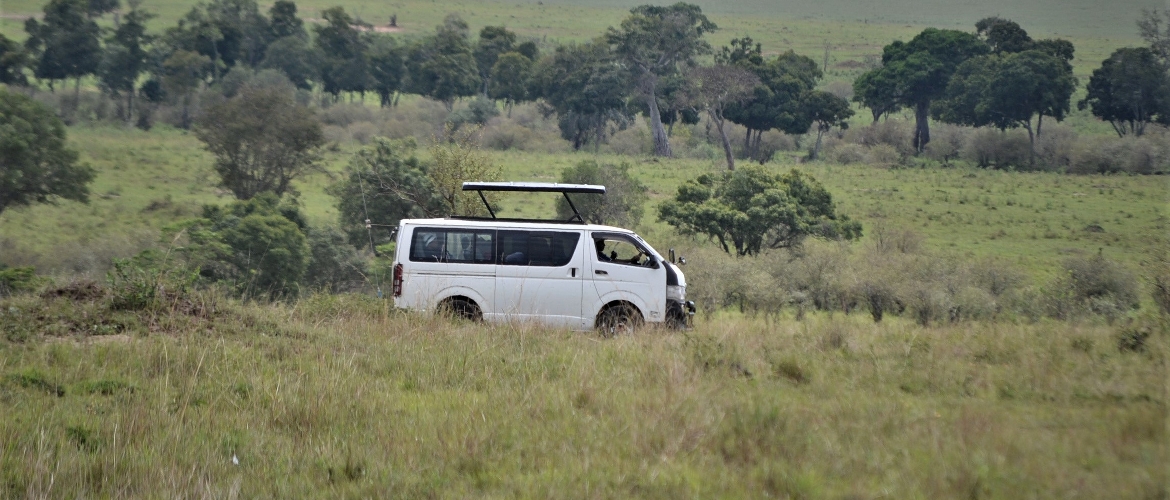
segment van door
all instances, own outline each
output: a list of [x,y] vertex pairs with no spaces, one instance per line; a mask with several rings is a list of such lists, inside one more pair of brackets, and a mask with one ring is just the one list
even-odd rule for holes
[[582,268],[583,254],[581,248],[582,233],[569,231],[499,230],[497,250],[495,319],[499,320],[534,321],[546,324],[579,328],[581,324]]
[[431,308],[436,306],[440,301],[453,296],[465,296],[476,302],[485,318],[491,316],[494,304],[495,278],[495,230],[443,227],[416,227],[411,231],[402,284],[403,296],[400,307]]
[[[653,322],[662,321],[665,307],[665,291],[657,293],[665,285],[665,270],[644,245],[628,234],[595,232],[591,234],[587,273],[593,286],[586,286],[586,293],[584,302],[586,321],[594,321],[593,317],[604,305],[614,301],[622,300],[632,303],[640,309],[646,321]],[[663,285],[658,287],[660,280]]]

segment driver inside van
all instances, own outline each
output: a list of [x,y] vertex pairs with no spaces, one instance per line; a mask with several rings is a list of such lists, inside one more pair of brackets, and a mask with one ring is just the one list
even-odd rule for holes
[[595,246],[597,254],[597,257],[600,262],[612,262],[616,257],[616,252],[611,251],[609,256],[606,255],[604,251],[605,245],[605,241],[601,239],[595,239]]

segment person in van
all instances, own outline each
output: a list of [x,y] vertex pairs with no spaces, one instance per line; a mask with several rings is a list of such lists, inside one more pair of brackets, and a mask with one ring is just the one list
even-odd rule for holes
[[598,260],[601,262],[611,262],[612,258],[606,255],[604,250],[605,246],[605,243],[603,239],[595,239],[595,246]]

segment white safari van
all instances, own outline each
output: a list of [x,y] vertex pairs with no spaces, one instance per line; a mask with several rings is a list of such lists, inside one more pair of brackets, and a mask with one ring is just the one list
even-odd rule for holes
[[479,191],[486,204],[482,191],[561,192],[573,208],[574,216],[568,220],[547,221],[497,218],[488,205],[490,217],[458,217],[401,220],[398,230],[393,280],[393,294],[396,306],[415,310],[444,311],[473,320],[504,321],[530,321],[582,330],[597,328],[611,334],[637,327],[644,322],[663,323],[673,327],[686,327],[694,313],[694,303],[686,301],[684,275],[674,262],[663,257],[634,232],[621,228],[585,223],[569,197],[569,193],[605,194],[604,186],[539,183],[482,183],[463,183],[464,191]]

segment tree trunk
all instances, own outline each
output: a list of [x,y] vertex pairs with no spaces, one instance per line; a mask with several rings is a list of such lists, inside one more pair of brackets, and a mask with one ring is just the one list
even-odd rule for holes
[[654,154],[657,156],[672,157],[672,153],[666,132],[661,120],[659,109],[656,100],[656,87],[652,79],[647,86],[647,99],[649,110],[650,125],[654,142]]
[[[1029,119],[1025,121],[1024,126],[1028,133],[1030,144],[1030,148],[1029,165],[1034,165],[1035,161],[1035,138],[1031,124]],[[1038,123],[1037,129],[1037,133],[1039,130],[1039,121]]]
[[922,153],[930,140],[928,119],[929,117],[930,101],[916,103],[915,110],[915,116],[916,120],[913,144],[917,152]]
[[818,126],[817,131],[818,129],[817,138],[810,160],[817,160],[819,157],[819,152],[821,148],[823,135],[825,133],[825,129]]
[[724,119],[714,110],[708,108],[708,114],[711,121],[715,123],[716,127],[720,134],[725,154],[725,157],[729,171],[735,171],[735,165],[731,146],[730,141],[724,127]]

